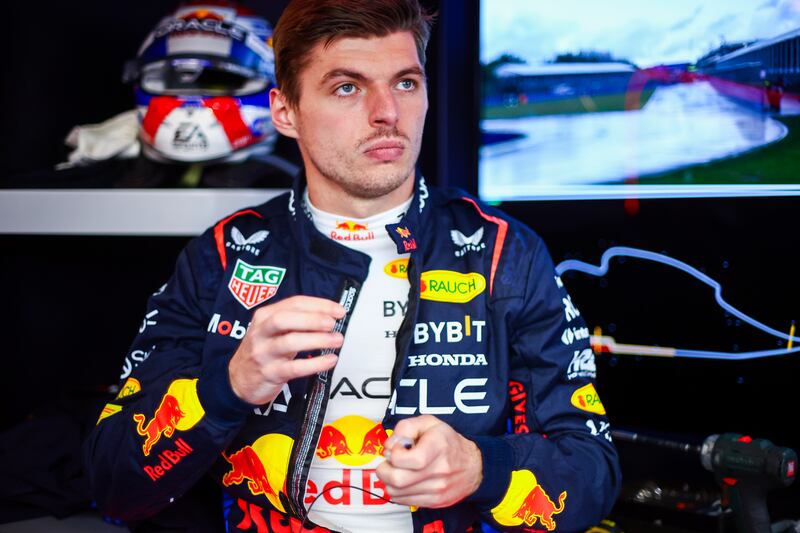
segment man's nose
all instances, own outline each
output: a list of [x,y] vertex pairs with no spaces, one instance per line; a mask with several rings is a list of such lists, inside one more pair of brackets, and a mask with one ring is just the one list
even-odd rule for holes
[[396,99],[390,88],[386,87],[383,87],[372,90],[368,101],[370,115],[369,119],[372,126],[377,127],[393,127],[397,124],[398,118],[398,108]]

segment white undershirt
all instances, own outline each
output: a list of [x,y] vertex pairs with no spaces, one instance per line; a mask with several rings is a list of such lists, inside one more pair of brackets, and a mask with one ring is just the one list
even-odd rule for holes
[[[387,233],[384,225],[398,222],[410,205],[411,199],[397,207],[365,219],[354,219],[321,211],[312,205],[306,192],[305,199],[317,230],[348,247],[369,255],[371,260],[368,276],[361,289],[347,329],[345,341],[332,379],[331,398],[327,405],[320,446],[329,445],[327,453],[318,448],[311,465],[305,500],[307,508],[320,492],[325,491],[315,502],[309,516],[315,523],[338,531],[356,533],[380,531],[384,533],[407,533],[413,530],[409,507],[383,501],[380,496],[386,497],[385,488],[373,471],[383,460],[380,446],[382,434],[380,423],[387,408],[391,391],[390,381],[395,359],[395,335],[401,324],[407,305],[409,282],[404,275],[408,254],[398,254],[396,246]],[[376,495],[367,494],[355,487],[368,489]],[[365,442],[367,435],[374,437]],[[350,485],[349,490],[340,485]]]

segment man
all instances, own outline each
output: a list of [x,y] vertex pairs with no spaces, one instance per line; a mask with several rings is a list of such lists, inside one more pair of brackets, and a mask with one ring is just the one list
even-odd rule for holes
[[[306,171],[289,194],[224,219],[186,247],[172,279],[153,296],[134,348],[140,354],[117,399],[107,405],[86,448],[95,497],[111,516],[143,517],[169,504],[209,472],[232,498],[227,518],[229,531],[382,531],[473,532],[482,519],[502,529],[577,531],[593,524],[609,511],[619,488],[619,471],[604,409],[593,386],[595,370],[586,327],[555,273],[544,244],[531,230],[461,193],[429,189],[415,170],[427,105],[424,53],[430,22],[415,0],[295,0],[287,8],[273,33],[278,88],[271,92],[272,119],[278,131],[298,141]],[[254,245],[238,246],[232,235],[254,240]]]

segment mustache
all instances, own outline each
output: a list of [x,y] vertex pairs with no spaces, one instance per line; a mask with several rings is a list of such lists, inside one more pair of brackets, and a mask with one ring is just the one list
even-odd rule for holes
[[396,127],[388,127],[379,129],[366,138],[359,140],[358,147],[360,148],[367,144],[377,140],[385,138],[390,139],[395,139],[400,138],[408,142],[411,142],[407,135],[402,132]]

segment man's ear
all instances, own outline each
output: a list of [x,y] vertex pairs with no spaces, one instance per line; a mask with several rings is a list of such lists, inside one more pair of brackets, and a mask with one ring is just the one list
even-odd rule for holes
[[270,101],[270,108],[271,118],[274,125],[278,132],[285,136],[297,139],[298,135],[295,124],[295,112],[289,106],[286,101],[285,95],[277,88],[272,88],[269,93]]

